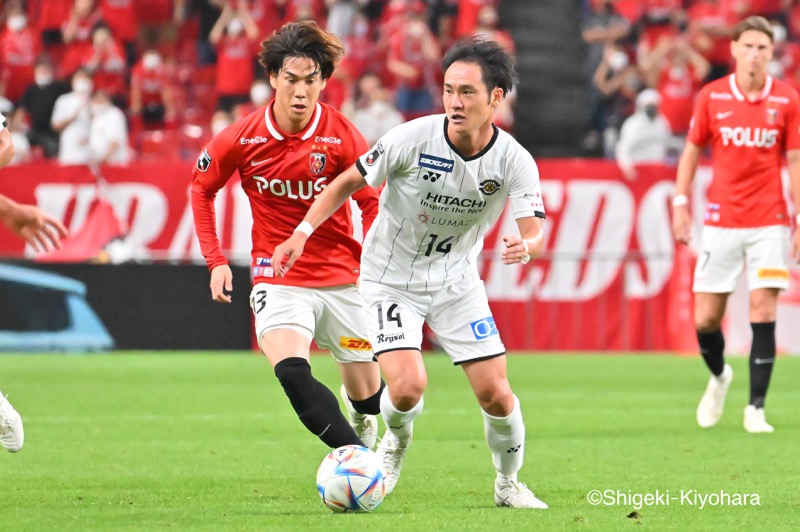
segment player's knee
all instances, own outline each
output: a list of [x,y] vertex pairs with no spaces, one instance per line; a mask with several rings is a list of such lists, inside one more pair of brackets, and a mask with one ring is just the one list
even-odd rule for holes
[[491,415],[499,417],[504,417],[510,414],[513,409],[514,401],[514,394],[508,386],[493,386],[475,391],[476,397],[482,409]]
[[404,379],[392,384],[389,388],[390,397],[393,404],[399,409],[403,411],[409,410],[418,404],[423,395],[427,383],[426,379],[414,378],[416,379]]
[[274,370],[276,376],[287,394],[291,396],[294,392],[300,392],[308,387],[309,382],[313,380],[310,366],[307,360],[297,357],[292,357],[283,360],[276,364]]
[[717,331],[721,328],[721,320],[713,318],[705,317],[695,317],[695,327],[698,332],[703,333],[709,333]]

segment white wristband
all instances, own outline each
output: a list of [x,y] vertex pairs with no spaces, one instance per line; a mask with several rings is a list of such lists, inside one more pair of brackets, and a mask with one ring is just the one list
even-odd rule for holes
[[531,258],[529,254],[529,250],[527,241],[523,239],[522,242],[525,249],[525,254],[522,258],[520,262],[522,263],[520,264],[526,264],[530,262]]
[[795,219],[797,226],[800,226],[800,211],[797,215],[796,213],[796,217]]
[[688,205],[688,196],[684,194],[679,194],[674,196],[672,203],[673,207],[682,206]]
[[303,221],[295,228],[295,232],[299,232],[303,233],[308,237],[310,237],[314,231],[314,227],[308,222]]

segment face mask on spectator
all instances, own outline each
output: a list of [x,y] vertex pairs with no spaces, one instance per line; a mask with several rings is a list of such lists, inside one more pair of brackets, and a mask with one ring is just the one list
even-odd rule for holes
[[650,120],[654,120],[657,117],[658,113],[658,107],[650,105],[644,108],[644,111],[646,115]]
[[153,70],[157,68],[160,64],[160,58],[158,54],[153,53],[149,53],[143,56],[142,62],[144,69],[149,70]]
[[35,72],[35,81],[36,85],[40,87],[48,85],[53,82],[53,74],[45,71],[46,72]]
[[216,120],[212,122],[211,126],[212,136],[216,136],[228,126],[229,124],[227,120]]
[[106,102],[93,102],[91,105],[91,111],[92,115],[97,116],[105,112],[110,106],[110,104]]
[[617,71],[621,70],[627,66],[629,62],[628,56],[625,52],[621,51],[615,51],[609,59],[609,66],[612,70]]
[[368,33],[369,27],[368,23],[363,21],[359,21],[354,25],[353,30],[353,34],[357,37],[363,37]]
[[7,28],[12,31],[16,32],[21,30],[27,25],[27,20],[25,16],[21,15],[14,15],[9,18],[7,22]]
[[408,25],[408,35],[412,38],[420,38],[424,34],[425,30],[425,23],[421,21],[414,21]]
[[769,75],[775,78],[783,79],[785,74],[785,70],[782,64],[776,60],[772,60],[767,66],[766,70]]
[[250,99],[256,106],[260,106],[266,103],[270,95],[270,89],[266,84],[260,83],[252,85],[250,92]]
[[780,44],[786,41],[787,35],[787,31],[785,27],[781,25],[777,24],[771,27],[773,34],[773,39],[775,44]]
[[234,18],[228,23],[227,27],[227,31],[229,35],[233,36],[237,36],[242,33],[243,27],[243,23],[238,18]]
[[93,87],[92,81],[88,79],[84,78],[78,78],[73,80],[72,87],[74,92],[81,94],[86,94],[90,93]]

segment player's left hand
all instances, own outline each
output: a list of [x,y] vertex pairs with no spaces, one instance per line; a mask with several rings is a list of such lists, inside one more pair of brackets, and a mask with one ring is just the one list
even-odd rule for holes
[[302,254],[304,249],[305,243],[308,237],[303,233],[299,231],[295,231],[290,238],[280,244],[275,248],[273,256],[271,260],[276,276],[280,277],[284,277],[289,270]]
[[528,250],[522,239],[518,236],[508,235],[503,237],[503,240],[506,247],[502,254],[502,259],[504,264],[512,264],[521,263],[526,256],[528,256]]

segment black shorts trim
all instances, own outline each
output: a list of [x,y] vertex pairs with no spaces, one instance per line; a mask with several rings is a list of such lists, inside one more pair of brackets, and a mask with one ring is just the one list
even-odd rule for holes
[[467,360],[458,361],[453,363],[455,366],[459,366],[464,363],[480,361],[487,360],[499,357],[505,355],[506,353],[504,350],[503,352],[496,354],[486,356]]
[[374,352],[373,356],[373,360],[377,362],[377,357],[382,354],[394,351],[405,350],[413,350],[417,351],[421,353],[421,350],[415,347],[395,347],[397,348],[392,348],[384,350],[378,352]]

